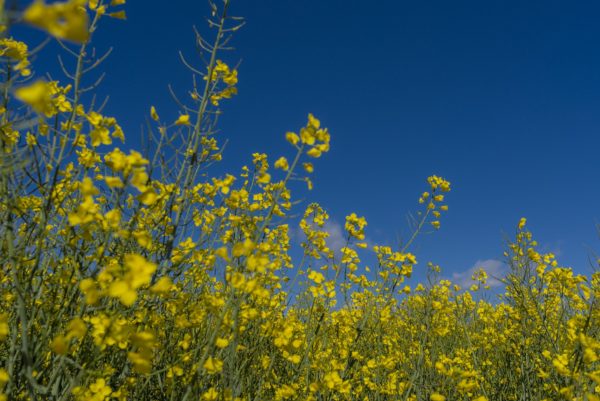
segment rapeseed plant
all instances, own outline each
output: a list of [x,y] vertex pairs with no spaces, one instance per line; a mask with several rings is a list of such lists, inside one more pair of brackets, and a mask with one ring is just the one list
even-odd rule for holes
[[[238,70],[220,60],[228,35],[239,28],[240,20],[228,17],[229,0],[212,5],[213,38],[197,36],[198,45],[209,55],[204,69],[192,69],[199,76],[181,113],[162,121],[154,105],[150,109],[149,153],[121,150],[114,143],[126,139],[116,117],[103,115],[100,108],[84,102],[86,65],[98,66],[102,58],[90,60],[92,37],[104,17],[125,18],[124,0],[70,0],[49,4],[36,0],[18,17],[1,10],[0,49],[3,82],[0,138],[0,400],[214,400],[470,400],[600,400],[600,272],[585,277],[559,265],[553,253],[541,253],[523,218],[518,222],[515,239],[504,253],[511,272],[503,279],[506,289],[499,302],[488,302],[476,294],[486,290],[488,276],[483,270],[473,274],[475,284],[467,290],[439,277],[440,267],[429,263],[427,284],[407,284],[419,260],[411,251],[414,239],[430,226],[439,230],[451,184],[433,174],[418,201],[422,208],[408,241],[397,248],[366,243],[367,219],[352,213],[345,220],[346,243],[338,252],[328,246],[327,211],[316,203],[308,204],[298,224],[303,233],[301,261],[292,259],[290,235],[294,221],[290,182],[303,180],[311,190],[316,159],[329,152],[330,132],[310,113],[305,126],[284,135],[292,150],[271,164],[267,155],[255,152],[240,173],[208,178],[200,173],[223,158],[214,130],[220,105],[237,94]],[[28,45],[10,36],[11,24],[20,19],[60,40],[77,63],[63,81],[28,81],[32,68]],[[369,268],[362,260],[371,251],[377,264]]]

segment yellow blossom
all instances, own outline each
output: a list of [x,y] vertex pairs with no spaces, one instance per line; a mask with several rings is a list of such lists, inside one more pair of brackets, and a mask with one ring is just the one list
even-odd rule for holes
[[277,168],[287,171],[289,169],[289,165],[287,160],[285,157],[281,157],[274,163],[274,167]]
[[151,106],[150,114],[152,119],[155,121],[158,121],[159,119],[159,117],[156,110],[154,106]]
[[23,17],[25,21],[35,26],[43,29],[55,37],[81,43],[87,41],[89,35],[88,28],[88,16],[85,10],[86,0],[71,0],[64,2],[57,2],[47,5],[41,0],[35,0],[24,12]]
[[190,123],[190,116],[186,114],[182,115],[181,114],[175,122],[175,125],[189,125]]
[[208,374],[213,374],[220,373],[222,370],[223,366],[223,362],[220,360],[216,358],[210,357],[209,356],[203,365],[203,366],[205,370]]

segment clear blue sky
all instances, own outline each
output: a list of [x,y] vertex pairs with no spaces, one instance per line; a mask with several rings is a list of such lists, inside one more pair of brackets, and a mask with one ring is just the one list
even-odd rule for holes
[[[276,158],[289,150],[282,136],[305,123],[307,112],[313,112],[332,133],[332,149],[316,164],[316,187],[309,199],[320,202],[339,223],[351,211],[368,217],[367,235],[373,240],[392,244],[399,233],[406,234],[406,214],[414,210],[428,175],[439,174],[451,180],[454,189],[448,197],[450,212],[443,218],[441,232],[421,238],[417,251],[423,269],[428,259],[440,264],[447,274],[471,268],[476,261],[502,258],[504,235],[512,235],[519,218],[526,215],[531,229],[547,251],[557,251],[561,262],[587,273],[590,250],[600,248],[595,225],[600,219],[600,3],[595,1],[514,0],[492,1],[431,1],[233,0],[232,13],[246,18],[247,24],[233,39],[236,50],[225,57],[229,62],[241,61],[239,96],[224,104],[221,138],[230,140],[224,162],[234,171],[250,160],[250,153],[261,150]],[[178,115],[166,89],[170,82],[181,95],[190,86],[191,76],[178,60],[178,50],[194,59],[192,24],[205,31],[206,4],[201,1],[130,1],[126,6],[128,21],[108,21],[99,30],[96,43],[100,51],[114,44],[114,52],[104,67],[108,74],[101,91],[112,95],[106,112],[119,118],[131,143],[135,141],[152,103],[163,117]]]

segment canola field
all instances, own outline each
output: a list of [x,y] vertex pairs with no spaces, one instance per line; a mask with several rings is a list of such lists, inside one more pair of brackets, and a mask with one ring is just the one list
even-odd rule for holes
[[[215,2],[209,25],[195,38],[206,59],[182,104],[179,115],[168,116],[153,107],[148,112],[147,153],[130,150],[116,116],[104,115],[100,104],[84,101],[96,87],[82,84],[91,69],[102,68],[102,56],[92,51],[97,28],[108,18],[125,19],[126,0],[72,0],[48,3],[38,0],[19,12],[0,0],[1,87],[0,118],[0,400],[156,401],[361,400],[459,401],[542,400],[600,401],[600,273],[582,276],[560,265],[553,254],[541,252],[524,218],[515,223],[515,234],[504,254],[510,268],[499,300],[486,295],[488,276],[482,269],[474,274],[474,285],[466,289],[444,279],[437,265],[420,263],[411,246],[422,231],[442,229],[452,184],[435,174],[423,181],[423,193],[414,197],[419,219],[410,238],[398,248],[368,244],[365,240],[366,218],[352,214],[345,218],[345,245],[339,250],[328,248],[327,211],[310,200],[311,179],[330,146],[330,132],[310,113],[304,126],[280,136],[289,143],[287,155],[248,154],[248,166],[235,173],[212,176],[210,167],[224,157],[216,126],[223,104],[237,94],[238,70],[220,60],[228,37],[236,31],[241,21],[228,16],[229,0]],[[44,78],[44,66],[33,62],[34,49],[11,34],[13,24],[41,30],[62,45],[62,57],[74,66],[55,82]],[[421,284],[409,279],[415,269],[427,270],[427,281]],[[300,244],[290,239],[292,229],[302,233]]]

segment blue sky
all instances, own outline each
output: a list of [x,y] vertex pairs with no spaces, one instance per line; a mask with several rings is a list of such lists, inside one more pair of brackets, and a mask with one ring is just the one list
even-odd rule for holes
[[[415,211],[419,194],[426,188],[426,176],[440,174],[452,182],[454,190],[447,197],[450,209],[439,232],[421,238],[416,248],[422,270],[428,260],[440,264],[447,275],[468,270],[478,261],[501,259],[506,236],[513,236],[518,219],[524,215],[544,250],[557,252],[562,263],[588,273],[590,251],[600,248],[595,225],[600,219],[600,186],[598,182],[600,136],[600,3],[593,1],[441,1],[232,0],[231,13],[245,17],[247,24],[232,40],[236,49],[223,57],[231,63],[239,62],[239,96],[224,104],[220,138],[229,140],[224,163],[233,171],[250,160],[251,152],[266,152],[274,158],[290,154],[283,133],[301,127],[311,111],[332,131],[332,151],[316,163],[315,190],[306,197],[322,204],[339,224],[350,211],[368,218],[367,234],[370,240],[393,244],[399,235],[407,235],[406,214]],[[205,32],[205,2],[176,0],[168,1],[130,1],[126,6],[128,21],[105,21],[95,43],[100,51],[114,45],[114,52],[104,66],[107,76],[100,92],[112,95],[106,112],[119,118],[133,147],[151,105],[155,105],[162,117],[177,117],[177,109],[167,93],[169,83],[182,95],[190,87],[191,75],[178,60],[178,50],[194,60],[193,24]]]

